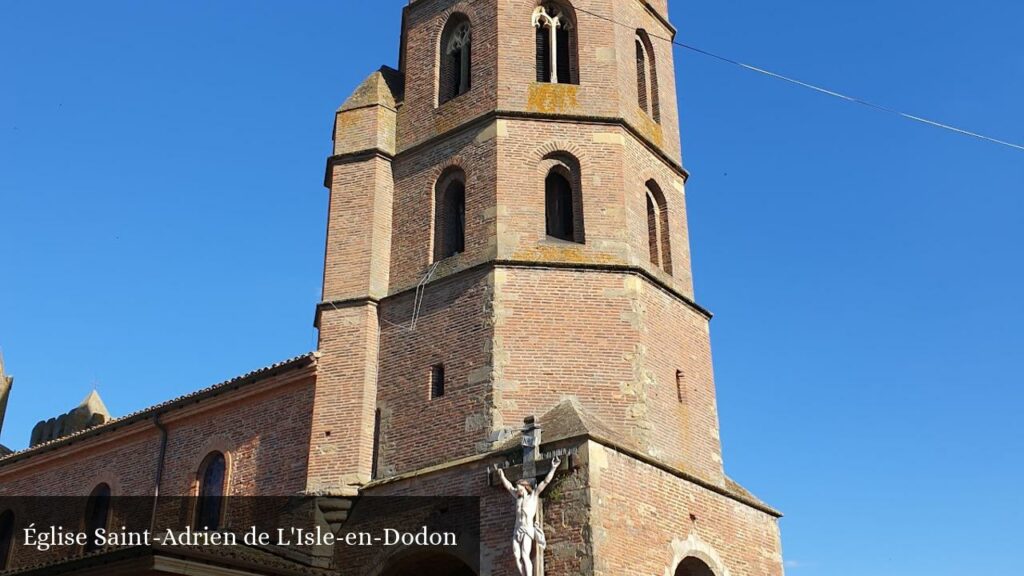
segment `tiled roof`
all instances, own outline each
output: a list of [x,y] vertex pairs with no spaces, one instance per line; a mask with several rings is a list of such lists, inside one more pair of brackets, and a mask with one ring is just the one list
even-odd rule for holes
[[199,547],[195,546],[183,546],[175,547],[154,545],[100,551],[61,557],[12,570],[3,574],[18,575],[30,575],[73,574],[80,570],[106,565],[113,566],[119,562],[138,558],[158,556],[169,556],[242,570],[256,569],[262,574],[283,574],[299,576],[336,576],[337,571],[314,567],[295,559],[290,559],[266,550],[244,545]]
[[90,428],[19,451],[4,456],[0,452],[0,466],[19,461],[45,451],[57,448],[88,436],[93,436],[132,424],[150,417],[156,414],[166,412],[216,396],[228,391],[292,369],[302,368],[315,363],[315,353],[308,353],[277,363],[273,364],[217,384],[109,421],[101,425]]

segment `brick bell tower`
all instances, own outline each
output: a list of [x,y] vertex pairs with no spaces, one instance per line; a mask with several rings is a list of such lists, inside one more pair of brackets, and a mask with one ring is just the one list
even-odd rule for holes
[[[325,184],[331,192],[322,303],[316,308],[320,355],[308,468],[308,492],[350,497],[399,489],[405,493],[493,494],[485,468],[506,458],[527,416],[537,416],[544,429],[545,449],[566,448],[577,456],[559,484],[568,495],[561,525],[550,525],[549,556],[557,549],[565,555],[547,562],[548,574],[781,575],[777,514],[724,475],[709,340],[710,314],[696,302],[693,290],[672,45],[667,0],[412,0],[403,12],[400,69],[383,68],[370,75],[337,112]],[[512,574],[504,551],[512,521],[499,494],[495,536],[484,535],[484,573]]]

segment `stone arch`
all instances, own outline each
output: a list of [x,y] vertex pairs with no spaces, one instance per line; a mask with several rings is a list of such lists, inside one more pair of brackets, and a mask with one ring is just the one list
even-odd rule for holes
[[193,452],[190,462],[188,494],[194,496],[198,495],[199,481],[199,473],[209,455],[214,452],[219,452],[224,456],[226,469],[225,484],[225,496],[231,496],[232,489],[233,472],[235,461],[236,444],[225,436],[217,435],[208,438],[197,451]]
[[[673,558],[670,566],[665,569],[664,576],[731,576],[730,572],[718,553],[711,545],[704,541],[695,533],[691,533],[687,540],[676,539],[671,543]],[[702,574],[698,571],[703,565],[711,574]]]
[[112,495],[117,496],[125,496],[122,491],[120,476],[113,470],[109,468],[104,468],[91,476],[91,480],[95,483],[92,485],[85,485],[81,488],[93,491],[97,485],[106,484],[110,487]]
[[540,162],[552,156],[560,154],[565,154],[571,156],[582,165],[586,163],[587,158],[585,152],[575,142],[564,140],[553,140],[546,143],[537,148],[534,152],[535,162]]

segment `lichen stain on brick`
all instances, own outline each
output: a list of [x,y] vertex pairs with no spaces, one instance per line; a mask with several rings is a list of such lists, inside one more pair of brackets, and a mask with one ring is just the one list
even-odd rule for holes
[[586,250],[584,245],[538,245],[516,251],[515,258],[533,261],[552,261],[566,263],[595,264],[621,264],[622,260],[614,255]]
[[637,129],[658,148],[662,148],[664,144],[664,136],[662,127],[645,113],[641,111],[637,115],[639,119]]
[[576,113],[581,108],[578,99],[579,87],[571,84],[534,83],[530,85],[528,93],[527,110],[533,112],[560,114]]

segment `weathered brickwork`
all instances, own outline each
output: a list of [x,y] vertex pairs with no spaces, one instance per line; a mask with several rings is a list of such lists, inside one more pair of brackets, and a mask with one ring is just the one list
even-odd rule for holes
[[[313,384],[312,373],[308,370],[234,390],[201,403],[160,414],[160,424],[168,431],[161,492],[170,495],[189,495],[195,487],[196,476],[203,459],[214,450],[224,452],[229,462],[230,494],[235,495],[294,495],[305,488],[307,441],[309,434]],[[109,483],[115,496],[153,496],[160,455],[161,433],[154,420],[154,416],[104,434],[85,437],[69,445],[46,450],[44,446],[29,457],[13,459],[0,465],[0,496],[26,495],[41,496],[86,496],[99,482]]]
[[[214,450],[226,454],[229,495],[313,495],[339,503],[383,495],[468,495],[482,497],[482,576],[510,576],[515,573],[510,547],[513,522],[512,497],[488,482],[491,466],[516,467],[523,419],[532,415],[556,433],[540,446],[540,453],[568,455],[544,500],[548,576],[674,576],[683,558],[696,558],[718,576],[782,576],[778,515],[726,476],[721,452],[708,313],[695,301],[672,49],[667,0],[555,0],[567,13],[575,40],[574,84],[537,83],[534,0],[413,0],[405,9],[400,70],[381,68],[361,84],[334,115],[334,151],[326,166],[325,183],[330,192],[322,302],[317,306],[318,352],[77,435],[0,459],[0,494],[85,495],[103,481],[118,495],[152,495],[162,460],[161,495],[194,495],[201,462]],[[439,104],[442,35],[453,16],[471,23],[471,86],[467,92]],[[435,244],[443,234],[439,183],[455,175],[465,180],[461,252],[441,258]],[[636,44],[641,29],[649,38],[641,42],[656,72],[657,119],[639,103]],[[548,230],[556,208],[548,175],[564,177],[572,205],[559,222],[573,229],[567,240]],[[431,381],[443,369],[443,391]]]
[[718,576],[783,576],[780,538],[775,515],[695,485],[670,473],[596,443],[589,445],[595,564],[593,574],[599,576],[638,574],[655,576],[672,575],[680,562],[687,557],[695,557],[707,564]]

